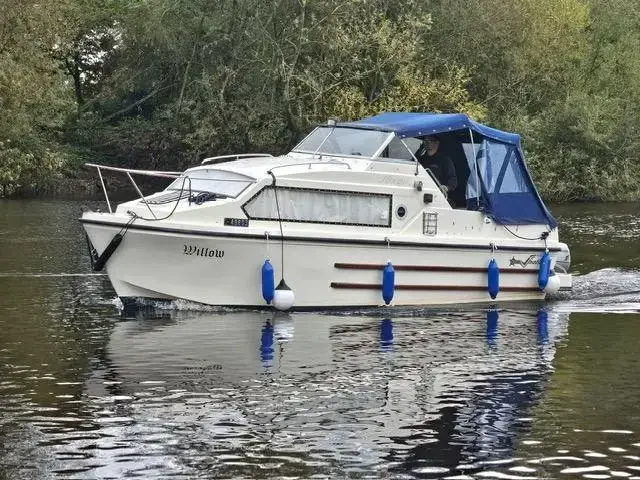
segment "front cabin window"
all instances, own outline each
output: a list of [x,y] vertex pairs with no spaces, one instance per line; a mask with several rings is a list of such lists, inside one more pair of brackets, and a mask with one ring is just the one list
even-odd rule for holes
[[233,172],[217,169],[209,169],[197,168],[199,169],[189,170],[172,182],[166,189],[168,191],[190,191],[194,193],[209,193],[217,195],[221,197],[228,197],[235,198],[254,182],[253,178]]

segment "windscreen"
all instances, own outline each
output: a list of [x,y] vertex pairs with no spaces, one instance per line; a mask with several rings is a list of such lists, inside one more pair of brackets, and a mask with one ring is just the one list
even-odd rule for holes
[[326,154],[327,155],[372,157],[380,148],[391,133],[379,131],[340,127],[325,126],[317,128],[301,141],[292,151],[298,152]]

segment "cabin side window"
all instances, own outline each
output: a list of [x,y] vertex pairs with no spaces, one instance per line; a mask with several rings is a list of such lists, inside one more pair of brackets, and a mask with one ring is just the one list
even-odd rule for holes
[[391,195],[325,190],[284,187],[275,188],[271,186],[263,189],[243,205],[244,212],[250,219],[278,221],[279,217],[282,221],[381,227],[391,227]]
[[406,138],[401,141],[397,136],[394,136],[382,153],[379,158],[383,159],[387,158],[400,160],[413,161],[415,156],[422,144],[422,140],[415,138]]

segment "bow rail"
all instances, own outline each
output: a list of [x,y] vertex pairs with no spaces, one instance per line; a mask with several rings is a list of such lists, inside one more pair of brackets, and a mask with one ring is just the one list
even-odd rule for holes
[[113,213],[102,173],[103,170],[117,172],[125,174],[140,197],[141,201],[145,204],[155,219],[157,217],[149,205],[137,184],[131,174],[138,175],[174,179],[179,177],[184,172],[166,171],[143,170],[115,167],[90,163],[85,163],[85,166],[92,167],[97,169],[104,195],[109,209],[109,213]]

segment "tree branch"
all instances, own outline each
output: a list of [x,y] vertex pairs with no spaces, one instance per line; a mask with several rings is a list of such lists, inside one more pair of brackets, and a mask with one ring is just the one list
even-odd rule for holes
[[126,113],[134,108],[139,105],[143,103],[157,94],[161,91],[165,90],[171,86],[171,85],[162,88],[158,88],[153,91],[144,97],[131,104],[124,108],[116,112],[109,115],[102,120],[106,122],[122,114]]

